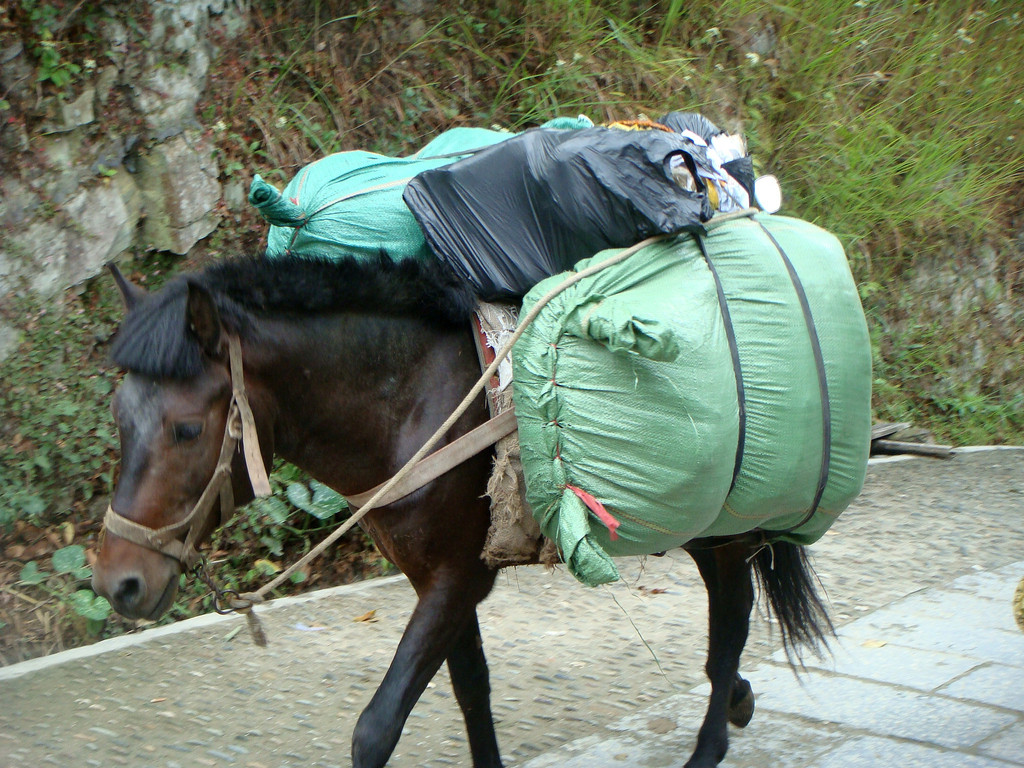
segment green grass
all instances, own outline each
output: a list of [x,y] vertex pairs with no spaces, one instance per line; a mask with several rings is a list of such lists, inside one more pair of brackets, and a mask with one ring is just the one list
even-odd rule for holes
[[[953,234],[974,237],[997,230],[1022,176],[1020,141],[1014,129],[1024,126],[1024,101],[1015,85],[1024,73],[1020,56],[1007,50],[1007,42],[1024,40],[1022,20],[1007,13],[1010,3],[993,3],[969,13],[961,2],[916,4],[886,3],[836,5],[830,15],[813,21],[793,17],[781,30],[794,52],[800,52],[789,80],[771,105],[767,120],[771,127],[770,161],[785,169],[795,207],[832,228],[855,253],[864,248],[875,257],[859,265],[862,279],[885,279],[905,267],[909,256],[934,249]],[[827,35],[812,33],[816,29],[832,29]]]

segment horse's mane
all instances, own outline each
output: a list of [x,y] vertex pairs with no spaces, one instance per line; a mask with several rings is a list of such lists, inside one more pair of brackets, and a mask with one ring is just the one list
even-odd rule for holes
[[443,328],[467,323],[476,302],[471,289],[438,260],[393,259],[383,254],[371,259],[274,256],[246,257],[220,262],[202,271],[172,279],[160,290],[144,296],[128,311],[111,344],[111,359],[118,367],[156,378],[184,379],[197,375],[205,364],[197,339],[187,330],[185,314],[189,283],[206,289],[213,297],[225,329],[244,336],[257,317],[276,314],[311,315],[342,312],[357,312],[421,318],[426,322]]

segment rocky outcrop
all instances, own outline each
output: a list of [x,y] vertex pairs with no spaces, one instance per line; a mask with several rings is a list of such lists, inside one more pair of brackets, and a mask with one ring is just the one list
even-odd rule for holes
[[[141,210],[141,196],[133,181],[124,174],[118,174],[101,183],[80,187],[57,209],[42,205],[36,207],[36,214],[19,226],[12,228],[0,250],[0,288],[6,282],[13,288],[18,283],[43,296],[49,296],[98,272],[102,266],[132,245]],[[39,198],[30,190],[25,190],[25,196]]]
[[[45,298],[95,275],[105,263],[129,249],[170,251],[182,255],[217,227],[223,195],[212,144],[203,137],[196,116],[196,105],[206,85],[210,63],[216,54],[214,37],[230,37],[244,21],[238,6],[225,0],[148,0],[146,13],[117,13],[117,3],[105,10],[96,30],[102,35],[110,64],[102,67],[88,60],[62,95],[41,96],[36,60],[27,50],[28,41],[0,39],[0,89],[15,116],[0,124],[0,273],[0,297],[12,291],[31,291]],[[120,21],[132,17],[132,26]]]
[[156,145],[140,154],[135,178],[140,188],[146,214],[142,227],[142,240],[151,248],[184,255],[197,242],[215,230],[219,220],[217,206],[222,198],[222,189],[218,180],[219,172],[213,157],[213,145],[194,131],[181,134]]

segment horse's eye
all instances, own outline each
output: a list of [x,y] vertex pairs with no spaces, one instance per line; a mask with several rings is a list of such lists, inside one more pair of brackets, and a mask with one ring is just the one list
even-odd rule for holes
[[200,422],[180,422],[174,424],[172,429],[174,441],[178,444],[191,442],[197,439],[201,434],[203,430],[203,424]]

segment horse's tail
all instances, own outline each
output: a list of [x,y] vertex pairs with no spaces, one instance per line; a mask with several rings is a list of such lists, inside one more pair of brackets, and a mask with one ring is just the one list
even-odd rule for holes
[[799,660],[801,647],[805,647],[820,655],[823,649],[827,649],[829,636],[834,635],[834,628],[816,588],[817,580],[804,547],[783,541],[776,541],[760,549],[754,556],[753,567],[761,592],[765,597],[768,608],[780,624],[783,646],[791,664]]

